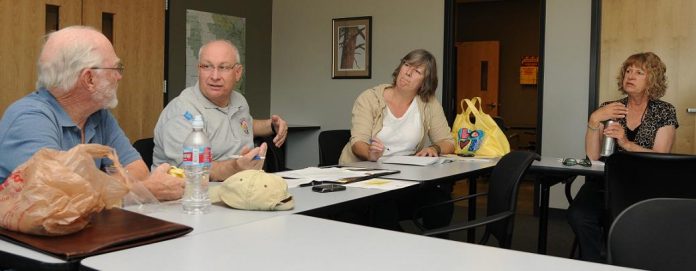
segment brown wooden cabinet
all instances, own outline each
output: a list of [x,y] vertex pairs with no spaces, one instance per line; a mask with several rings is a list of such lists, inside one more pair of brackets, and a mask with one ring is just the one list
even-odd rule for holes
[[[112,111],[127,135],[132,141],[153,135],[154,126],[163,107],[164,49],[164,0],[0,0],[0,79],[2,94],[0,98],[0,115],[14,101],[35,90],[36,72],[36,62],[44,36],[51,21],[57,19],[59,28],[80,24],[92,26],[106,33],[112,40],[116,52],[126,66],[124,76],[118,88],[119,106]],[[47,14],[47,5],[57,7],[57,16]]]

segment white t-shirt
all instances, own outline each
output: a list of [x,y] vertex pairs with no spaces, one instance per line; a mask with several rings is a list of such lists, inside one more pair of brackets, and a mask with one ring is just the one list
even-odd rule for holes
[[422,125],[420,113],[415,99],[413,99],[408,109],[402,117],[398,118],[393,115],[388,106],[384,108],[383,128],[376,136],[384,143],[385,149],[382,156],[403,155],[410,155],[415,154],[415,150],[421,139],[421,135]]

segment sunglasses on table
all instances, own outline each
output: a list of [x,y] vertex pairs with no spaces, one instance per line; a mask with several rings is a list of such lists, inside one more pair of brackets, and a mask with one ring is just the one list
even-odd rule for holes
[[581,159],[569,158],[565,158],[564,160],[563,158],[562,164],[565,166],[571,166],[578,165],[586,167],[590,167],[592,164],[590,160],[588,159]]

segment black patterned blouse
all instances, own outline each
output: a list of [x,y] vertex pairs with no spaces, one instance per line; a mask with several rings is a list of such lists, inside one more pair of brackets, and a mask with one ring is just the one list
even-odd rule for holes
[[[625,133],[629,140],[640,146],[648,149],[652,149],[658,128],[671,125],[675,126],[675,129],[679,127],[677,120],[675,107],[669,103],[664,101],[650,99],[648,105],[641,122],[635,130],[631,131],[627,126],[625,118],[619,119],[619,123],[624,127]],[[604,102],[601,107],[614,102],[620,102],[625,105],[627,105],[628,97],[623,98],[615,101]],[[618,150],[624,150],[618,145],[617,143]]]

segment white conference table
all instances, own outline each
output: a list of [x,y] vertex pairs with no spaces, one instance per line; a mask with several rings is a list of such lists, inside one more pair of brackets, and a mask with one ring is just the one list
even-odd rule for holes
[[473,159],[467,160],[463,159],[446,163],[423,166],[404,165],[398,164],[392,164],[377,162],[365,161],[349,163],[342,166],[350,166],[370,168],[377,168],[395,170],[399,170],[399,173],[384,176],[383,178],[422,182],[432,182],[452,180],[458,180],[490,170],[497,164],[497,159],[482,160],[480,159]]
[[620,267],[573,260],[434,238],[361,226],[300,215],[274,217],[242,225],[179,238],[158,243],[86,258],[80,263],[86,267],[101,270],[334,270],[452,270],[456,269],[485,270],[629,270]]
[[[253,222],[274,217],[298,213],[355,200],[385,192],[385,190],[348,187],[345,191],[330,193],[318,193],[311,191],[311,187],[297,187],[288,189],[295,199],[295,208],[287,211],[255,211],[239,210],[228,207],[222,203],[213,204],[210,213],[199,215],[189,215],[182,212],[180,201],[164,202],[155,212],[145,213],[150,216],[169,221],[186,225],[195,229],[186,236],[208,232]],[[22,266],[30,268],[34,266],[41,266],[48,269],[65,270],[76,264],[62,260],[40,252],[0,239],[0,259],[4,259],[17,262],[9,266]]]
[[313,192],[310,187],[297,187],[289,189],[289,193],[293,195],[295,203],[295,208],[285,211],[253,211],[233,209],[221,202],[213,204],[210,213],[199,215],[189,215],[182,212],[181,205],[179,201],[163,203],[160,211],[151,213],[147,213],[147,215],[161,219],[186,225],[195,229],[188,235],[198,234],[200,233],[243,224],[265,219],[276,216],[299,213],[315,209],[371,196],[385,192],[385,190],[356,188],[348,187],[345,191],[330,193],[321,193]]
[[[154,217],[187,225],[194,228],[193,232],[183,237],[154,244],[124,250],[84,259],[83,263],[98,264],[103,260],[123,254],[129,254],[135,252],[148,254],[139,261],[128,261],[126,257],[121,261],[125,264],[133,264],[142,262],[152,264],[154,268],[160,268],[163,261],[155,260],[150,260],[152,255],[156,258],[161,256],[171,260],[171,255],[177,255],[175,262],[185,262],[173,266],[185,269],[201,269],[194,258],[193,261],[187,256],[190,250],[175,246],[176,252],[149,255],[152,248],[160,249],[160,246],[167,248],[171,244],[194,242],[195,246],[215,246],[220,245],[244,251],[233,253],[250,254],[232,262],[245,262],[249,259],[256,257],[270,257],[262,248],[262,253],[245,251],[236,240],[220,243],[218,239],[230,234],[236,238],[235,233],[239,230],[246,233],[250,228],[263,227],[270,227],[272,229],[264,233],[275,237],[265,240],[272,243],[271,248],[287,241],[293,241],[298,248],[309,247],[309,250],[295,249],[289,249],[294,253],[302,254],[295,257],[307,261],[311,261],[318,256],[306,256],[323,254],[335,241],[324,235],[351,235],[353,231],[364,231],[369,238],[361,239],[360,235],[350,239],[358,243],[355,248],[347,247],[361,254],[357,259],[339,257],[353,263],[344,266],[358,266],[362,269],[371,269],[372,263],[365,265],[360,259],[365,246],[372,247],[379,243],[376,247],[389,246],[391,238],[395,238],[399,240],[404,237],[389,237],[394,234],[401,235],[402,233],[393,232],[334,222],[294,214],[375,195],[385,191],[374,189],[349,188],[345,191],[325,194],[312,192],[310,187],[299,187],[289,189],[295,198],[296,204],[294,210],[275,212],[266,212],[235,210],[221,205],[214,205],[211,214],[196,216],[186,215],[181,212],[180,205],[174,202],[165,203],[159,211],[147,214]],[[372,167],[401,170],[400,173],[384,177],[389,178],[422,182],[456,180],[481,174],[491,170],[497,161],[486,162],[456,161],[455,162],[425,167],[385,164],[370,162],[361,162],[349,164],[353,166]],[[435,241],[433,249],[442,246],[440,242],[458,246],[478,246],[423,237],[416,237],[416,241],[426,243],[425,248],[421,245],[413,245],[409,247],[399,246],[395,253],[383,254],[385,250],[373,252],[376,258],[383,258],[391,264],[395,262],[394,255],[410,253],[424,254],[428,257],[442,258],[436,254],[420,252],[430,246],[430,242]],[[12,253],[45,263],[62,263],[58,259],[0,240],[0,250]],[[296,237],[284,235],[278,236],[288,232],[293,236],[298,229],[296,224],[306,224],[307,219],[318,225],[327,224],[321,227],[311,226],[314,231],[308,232],[300,231]],[[313,266],[313,269],[324,269],[329,265],[333,270],[336,265],[332,264],[334,257],[319,260],[321,265]],[[443,264],[449,268],[461,266],[464,262],[456,259],[456,265],[448,260],[444,260]],[[509,253],[523,255],[534,255],[525,253],[506,250],[494,255]],[[485,261],[480,263],[495,269],[495,261]],[[192,253],[205,253],[211,250],[202,248]],[[305,266],[306,264],[299,262],[293,262],[293,266]],[[107,269],[114,268],[119,265],[110,264]],[[333,250],[344,251],[341,245]],[[287,225],[289,229],[280,229],[282,225]],[[483,250],[497,249],[483,246]],[[221,259],[223,265],[227,263],[225,259]],[[227,266],[236,268],[235,263]],[[428,263],[426,267],[431,267],[433,263]],[[380,238],[389,239],[379,242]],[[408,242],[413,242],[410,238],[406,238]],[[220,263],[214,259],[213,264]],[[410,265],[418,266],[415,262]],[[297,220],[301,222],[287,222]],[[101,269],[97,264],[93,266]],[[147,265],[143,269],[150,269]],[[260,259],[258,262],[267,262]],[[380,236],[385,233],[387,237]],[[303,234],[308,236],[300,238]],[[280,244],[275,243],[280,240]],[[383,266],[379,264],[374,266]]]

